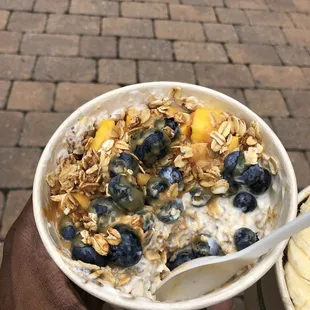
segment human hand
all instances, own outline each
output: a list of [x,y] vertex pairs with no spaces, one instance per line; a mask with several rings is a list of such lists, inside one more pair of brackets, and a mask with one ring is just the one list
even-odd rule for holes
[[62,272],[51,259],[42,243],[35,224],[32,205],[32,198],[30,198],[21,214],[9,231],[4,244],[3,260],[0,271],[0,300],[2,309],[22,309],[33,310],[38,309],[42,310],[69,309],[83,310],[90,309],[102,309],[103,302],[97,299],[76,287]]
[[[0,302],[3,309],[51,310],[60,309],[84,310],[88,309],[97,310],[121,309],[103,302],[87,293],[76,286],[66,277],[49,256],[41,240],[36,227],[33,213],[32,202],[32,198],[30,198],[21,214],[9,231],[5,241],[4,248],[3,259],[0,271]],[[207,309],[209,310],[230,310],[232,306],[232,301],[228,301]]]

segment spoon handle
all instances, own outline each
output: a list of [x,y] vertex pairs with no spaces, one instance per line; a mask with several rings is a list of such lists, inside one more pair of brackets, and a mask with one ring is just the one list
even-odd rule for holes
[[258,257],[266,253],[270,249],[277,245],[279,243],[285,240],[304,229],[310,226],[310,212],[306,212],[298,217],[292,221],[277,229],[269,235],[253,245],[251,251],[245,256],[250,257]]

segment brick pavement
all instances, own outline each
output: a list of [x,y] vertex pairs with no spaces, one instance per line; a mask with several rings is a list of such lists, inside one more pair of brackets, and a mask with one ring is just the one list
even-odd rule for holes
[[81,0],[0,0],[0,224],[0,250],[2,240],[30,194],[34,171],[43,147],[55,129],[69,113],[90,99],[104,92],[132,83],[159,80],[185,81],[211,87],[230,95],[248,106],[262,116],[278,135],[288,150],[297,174],[299,188],[305,187],[310,181],[310,0],[125,0],[121,1]]

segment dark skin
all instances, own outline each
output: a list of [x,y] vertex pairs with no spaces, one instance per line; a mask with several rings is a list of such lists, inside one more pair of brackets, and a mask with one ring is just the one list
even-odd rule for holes
[[[100,309],[104,310],[121,309],[105,303],[80,289],[76,286],[66,277],[49,256],[43,244],[37,231],[33,215],[32,198],[30,198],[21,214],[12,226],[6,237],[4,245],[3,260],[0,271],[0,304],[2,309],[31,310],[83,310],[90,309],[95,310]],[[232,300],[230,300],[210,308],[208,310],[230,310],[232,307]]]

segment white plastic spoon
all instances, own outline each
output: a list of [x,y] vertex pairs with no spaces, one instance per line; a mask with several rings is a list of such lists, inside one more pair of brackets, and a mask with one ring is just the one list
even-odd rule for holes
[[248,265],[252,264],[257,259],[279,243],[290,237],[300,231],[310,226],[310,212],[307,212],[294,220],[284,225],[278,229],[249,247],[241,251],[224,256],[210,256],[195,259],[184,264],[174,270],[162,281],[161,285],[156,292],[156,296],[158,300],[167,302],[171,301],[181,301],[199,297],[213,290],[218,288],[225,283],[240,270]]

